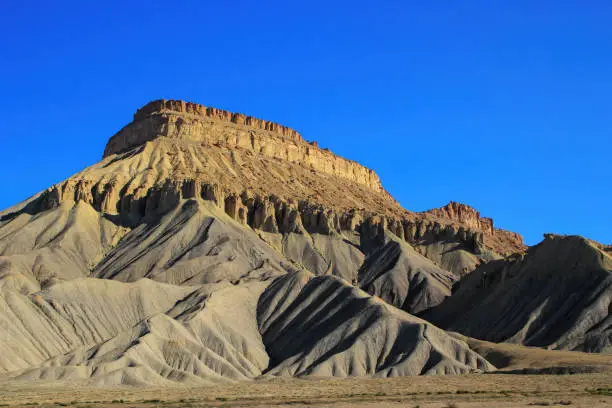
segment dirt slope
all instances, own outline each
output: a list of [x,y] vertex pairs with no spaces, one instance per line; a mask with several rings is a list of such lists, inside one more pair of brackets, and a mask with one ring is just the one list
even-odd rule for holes
[[444,328],[457,331],[468,336],[495,342],[503,341],[532,346],[593,352],[612,352],[612,257],[600,249],[598,245],[581,237],[547,235],[543,242],[529,249],[525,255],[488,263],[478,268],[459,282],[457,291],[437,308],[426,313],[425,318]]

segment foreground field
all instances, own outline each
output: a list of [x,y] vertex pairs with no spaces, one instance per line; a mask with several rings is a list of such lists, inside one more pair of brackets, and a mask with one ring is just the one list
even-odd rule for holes
[[168,388],[75,388],[69,384],[47,383],[32,384],[9,382],[0,385],[0,406],[32,406],[49,407],[68,406],[84,408],[109,407],[291,407],[309,406],[330,407],[439,407],[529,407],[545,406],[612,407],[612,373],[565,375],[520,375],[498,374],[451,376],[407,377],[383,379],[368,378],[352,379],[277,379],[193,388],[184,387]]

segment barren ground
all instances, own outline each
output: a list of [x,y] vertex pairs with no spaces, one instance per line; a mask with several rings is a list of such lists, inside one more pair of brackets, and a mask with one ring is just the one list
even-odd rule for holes
[[551,406],[592,407],[612,407],[612,373],[566,375],[525,375],[491,374],[455,376],[406,377],[383,379],[368,378],[338,379],[277,379],[202,387],[150,388],[121,387],[103,388],[72,387],[69,383],[34,383],[5,382],[0,386],[0,406],[81,407],[297,407],[307,406],[328,407],[419,407],[424,408],[461,407],[528,407]]

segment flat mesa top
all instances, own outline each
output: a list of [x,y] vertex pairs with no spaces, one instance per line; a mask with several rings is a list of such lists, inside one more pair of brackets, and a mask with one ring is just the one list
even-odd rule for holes
[[174,112],[212,118],[237,124],[269,131],[297,141],[304,141],[301,136],[296,130],[271,121],[260,119],[240,113],[235,113],[212,107],[208,107],[195,103],[178,100],[170,100],[160,99],[148,103],[137,111],[134,115],[134,122],[144,119],[152,114],[164,112]]
[[[314,142],[307,142],[295,130],[277,123],[194,103],[177,100],[167,100],[161,99],[149,103],[136,111],[133,121],[122,129],[108,141],[103,157],[123,152],[159,138],[176,141],[180,144],[185,142],[210,147],[221,146],[226,149],[250,151],[261,157],[277,159],[285,163],[299,164],[304,167],[325,174],[339,177],[365,186],[371,190],[388,195],[382,186],[379,178],[374,171],[354,161],[343,158],[326,149],[322,149]],[[210,153],[200,151],[201,156]]]

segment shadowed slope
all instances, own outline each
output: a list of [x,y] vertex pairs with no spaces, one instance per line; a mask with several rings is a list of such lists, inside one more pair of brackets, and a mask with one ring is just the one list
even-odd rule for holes
[[390,304],[415,315],[439,304],[451,293],[451,288],[456,278],[449,272],[435,265],[428,259],[417,253],[412,247],[391,236],[386,244],[381,246],[368,256],[359,272],[359,286],[368,292],[378,296]]
[[258,320],[264,343],[270,356],[269,374],[278,375],[350,376],[367,375],[390,376],[428,374],[456,374],[479,370],[489,370],[494,368],[478,355],[470,350],[465,343],[455,340],[441,330],[426,322],[387,305],[378,298],[372,297],[334,277],[315,277],[307,272],[297,272],[277,279],[263,294],[258,305]]
[[593,243],[581,237],[547,235],[542,243],[529,249],[526,255],[505,260],[491,262],[480,267],[459,282],[458,290],[440,306],[424,315],[427,319],[441,326],[473,337],[496,342],[503,341],[550,348],[601,352],[612,351],[612,258]]

